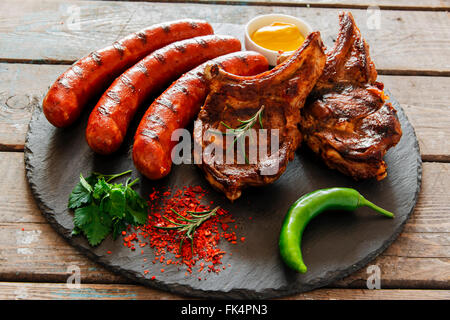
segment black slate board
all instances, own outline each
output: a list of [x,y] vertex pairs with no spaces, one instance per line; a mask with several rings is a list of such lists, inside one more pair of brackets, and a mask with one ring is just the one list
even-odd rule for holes
[[[400,105],[392,98],[392,103],[397,110],[403,131],[402,139],[396,147],[388,151],[385,159],[388,165],[388,177],[380,182],[373,180],[357,182],[335,171],[329,169],[308,150],[301,147],[281,178],[273,184],[262,188],[245,190],[242,197],[232,205],[223,195],[213,191],[198,168],[193,165],[174,166],[171,175],[159,181],[151,181],[144,178],[135,170],[129,153],[132,137],[130,133],[119,152],[109,157],[96,155],[88,148],[84,134],[88,112],[69,129],[56,129],[48,123],[40,107],[35,109],[30,123],[25,146],[25,160],[27,177],[33,194],[39,207],[52,226],[72,245],[94,260],[114,271],[146,285],[184,295],[213,298],[270,298],[302,292],[330,284],[363,267],[389,246],[398,236],[416,204],[421,181],[421,160],[416,136]],[[152,264],[153,251],[146,248],[143,256],[139,249],[134,252],[123,246],[120,239],[114,241],[109,237],[99,247],[91,248],[82,236],[71,237],[73,214],[66,209],[68,196],[82,173],[86,176],[91,172],[115,173],[134,169],[132,176],[142,178],[136,191],[147,198],[153,187],[168,186],[200,185],[211,191],[205,199],[228,209],[237,220],[237,236],[246,238],[245,242],[233,245],[223,241],[220,246],[233,255],[226,254],[222,261],[225,266],[232,265],[218,274],[206,273],[206,280],[199,281],[196,268],[191,276],[185,276],[185,269],[177,270],[176,266],[164,266],[165,272],[160,272],[161,264]],[[302,275],[295,273],[284,266],[278,254],[278,236],[285,213],[291,204],[302,195],[313,190],[337,186],[354,187],[370,200],[396,214],[395,220],[387,219],[366,208],[361,208],[353,212],[326,212],[311,222],[305,232],[301,248],[309,271]],[[151,271],[147,276],[142,271],[147,269]],[[157,276],[155,280],[149,279],[153,275]]]

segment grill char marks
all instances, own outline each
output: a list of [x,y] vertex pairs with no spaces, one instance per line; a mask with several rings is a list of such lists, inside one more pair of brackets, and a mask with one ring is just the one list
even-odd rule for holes
[[119,52],[121,58],[123,58],[125,50],[124,46],[119,42],[121,41],[116,41],[113,45],[113,46],[117,51],[118,52]]
[[166,61],[165,57],[164,56],[164,55],[158,53],[154,53],[154,58],[162,64],[164,64]]
[[99,67],[102,63],[102,59],[100,54],[94,51],[94,52],[91,53],[90,56],[95,62]]
[[145,65],[141,60],[140,62],[138,62],[135,66],[137,70],[138,70],[147,77],[149,76],[148,70]]
[[136,37],[142,41],[142,43],[146,44],[147,42],[147,36],[145,32],[141,31],[136,33]]

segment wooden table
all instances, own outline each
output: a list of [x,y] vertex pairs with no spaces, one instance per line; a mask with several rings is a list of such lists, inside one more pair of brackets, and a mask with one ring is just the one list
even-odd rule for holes
[[[402,234],[384,253],[371,263],[381,269],[381,290],[368,290],[366,282],[369,275],[365,268],[325,288],[293,296],[288,299],[450,299],[450,67],[450,39],[449,0],[333,0],[289,1],[285,0],[217,1],[180,1],[176,4],[141,2],[67,1],[27,1],[3,0],[0,6],[0,178],[0,295],[0,299],[179,299],[176,295],[143,287],[108,271],[88,259],[70,246],[51,228],[38,209],[31,195],[25,176],[23,155],[25,135],[32,110],[41,103],[48,87],[73,61],[95,49],[100,48],[127,34],[154,23],[183,17],[204,18],[211,22],[242,24],[255,15],[274,12],[294,15],[306,18],[320,31],[329,46],[337,32],[337,14],[343,8],[351,11],[368,42],[381,79],[401,103],[416,131],[420,144],[423,162],[423,183],[418,203]],[[368,17],[374,12],[367,10],[368,6],[377,4],[380,9],[380,29],[369,30]],[[75,267],[80,269],[81,286],[75,289],[65,284]]]

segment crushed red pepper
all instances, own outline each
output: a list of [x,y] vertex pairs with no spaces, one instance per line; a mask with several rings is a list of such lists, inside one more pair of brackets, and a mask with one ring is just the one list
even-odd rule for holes
[[[222,208],[217,209],[216,215],[212,216],[197,227],[193,237],[192,248],[189,240],[184,241],[180,251],[180,244],[183,234],[175,230],[160,229],[155,227],[167,227],[172,225],[163,216],[173,221],[179,221],[173,210],[184,217],[189,218],[188,211],[197,212],[203,212],[211,209],[214,203],[210,201],[208,205],[202,204],[202,200],[208,192],[199,186],[186,186],[181,189],[154,190],[149,196],[149,214],[147,224],[132,229],[128,227],[128,232],[123,232],[123,245],[134,251],[137,244],[142,248],[149,248],[153,250],[155,258],[152,262],[154,264],[158,262],[167,265],[177,265],[179,268],[185,266],[187,271],[185,275],[192,274],[197,262],[202,260],[198,265],[198,272],[218,273],[226,269],[225,265],[220,268],[222,258],[227,253],[218,247],[220,240],[224,239],[233,244],[237,244],[237,237],[234,231],[230,231],[228,224],[235,222],[230,213]],[[145,270],[143,274],[148,275],[149,270]],[[159,270],[164,273],[164,268]],[[154,274],[150,279],[155,279]]]

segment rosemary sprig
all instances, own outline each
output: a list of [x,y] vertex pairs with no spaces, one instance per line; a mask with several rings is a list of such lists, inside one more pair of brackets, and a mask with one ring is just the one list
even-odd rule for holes
[[242,151],[244,155],[246,164],[249,164],[249,161],[245,151],[245,141],[242,141],[246,134],[248,130],[250,130],[258,121],[262,130],[263,128],[262,115],[264,108],[263,104],[261,107],[252,117],[247,120],[236,119],[242,124],[236,128],[233,128],[222,121],[220,123],[228,129],[226,132],[221,132],[221,134],[226,135],[234,135],[235,137],[231,146],[232,148],[239,141],[242,148]]
[[[187,211],[190,217],[189,218],[182,215],[175,210],[171,209],[178,217],[177,218],[178,222],[170,219],[164,216],[161,217],[163,218],[173,225],[169,227],[158,226],[154,226],[155,228],[167,230],[177,230],[181,233],[185,233],[182,237],[180,242],[180,246],[179,250],[181,255],[182,246],[185,238],[189,239],[191,242],[191,251],[193,256],[193,239],[196,228],[213,216],[216,216],[217,211],[220,207],[219,206],[211,210],[200,212],[191,211]],[[179,221],[182,221],[186,223],[180,223]]]

